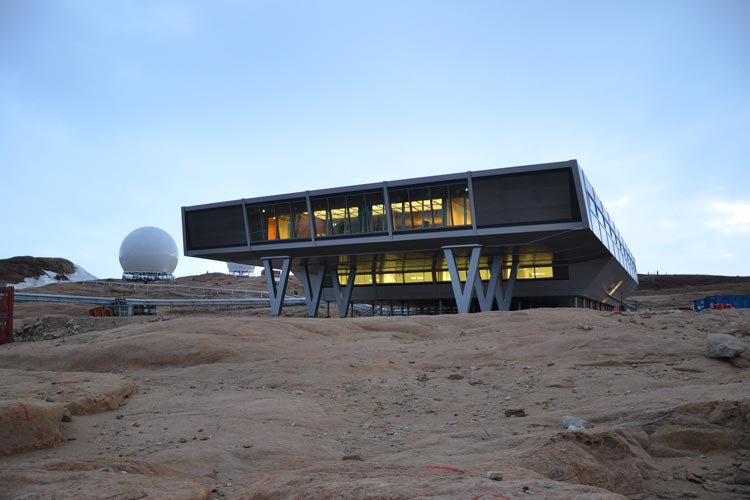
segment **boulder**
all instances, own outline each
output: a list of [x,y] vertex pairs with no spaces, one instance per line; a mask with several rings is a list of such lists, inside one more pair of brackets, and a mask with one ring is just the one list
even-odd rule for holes
[[733,358],[746,350],[746,347],[743,342],[733,335],[725,334],[713,334],[706,337],[705,346],[705,356],[712,358],[727,359]]
[[563,426],[569,431],[575,431],[594,427],[591,423],[581,418],[573,416],[563,416],[562,419]]

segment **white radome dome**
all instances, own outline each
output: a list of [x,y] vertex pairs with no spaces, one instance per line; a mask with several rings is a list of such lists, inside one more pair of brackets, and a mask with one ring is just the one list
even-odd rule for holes
[[150,273],[171,275],[177,266],[179,253],[174,239],[165,231],[156,227],[147,226],[136,229],[129,233],[122,242],[119,252],[119,260],[124,273]]

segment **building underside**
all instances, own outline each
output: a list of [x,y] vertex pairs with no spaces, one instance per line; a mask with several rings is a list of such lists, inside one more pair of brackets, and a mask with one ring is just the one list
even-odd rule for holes
[[321,302],[336,303],[342,317],[357,303],[411,308],[417,312],[469,312],[543,306],[617,308],[637,285],[635,261],[576,160],[565,162],[472,172],[233,201],[183,208],[184,255],[265,267],[273,315],[280,315],[290,271],[303,282],[309,315],[316,316]]

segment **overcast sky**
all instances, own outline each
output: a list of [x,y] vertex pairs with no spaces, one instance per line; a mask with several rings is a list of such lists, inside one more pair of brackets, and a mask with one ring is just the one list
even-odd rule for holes
[[[408,177],[578,159],[635,256],[639,272],[750,275],[750,0],[546,1],[210,1],[0,0],[0,258],[22,255],[65,257],[101,278],[121,276],[117,252],[124,237],[135,228],[152,224],[170,233],[182,251],[181,206]],[[226,265],[182,256],[175,274],[179,276],[226,269]]]

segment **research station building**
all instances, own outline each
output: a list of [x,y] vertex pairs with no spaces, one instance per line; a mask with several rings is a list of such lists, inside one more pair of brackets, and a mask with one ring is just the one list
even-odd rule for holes
[[405,309],[425,313],[486,311],[559,306],[604,309],[618,308],[638,284],[635,260],[576,159],[569,161],[442,175],[220,202],[182,208],[184,255],[264,267],[274,316],[281,314],[290,271],[301,280],[310,316],[317,315],[321,301],[336,305],[344,317],[354,304],[381,306],[380,310]]

